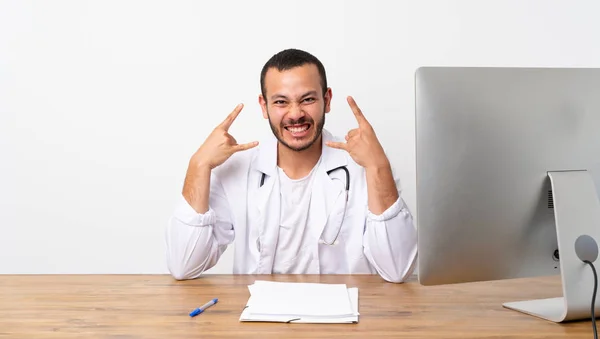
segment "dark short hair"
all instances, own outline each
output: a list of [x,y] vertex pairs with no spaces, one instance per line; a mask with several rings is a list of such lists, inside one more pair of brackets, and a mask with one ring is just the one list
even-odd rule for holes
[[260,77],[261,92],[266,101],[266,91],[264,82],[267,71],[272,68],[276,68],[280,72],[305,65],[306,64],[312,64],[316,66],[320,75],[320,81],[323,93],[325,95],[327,88],[327,81],[325,69],[320,60],[313,55],[305,51],[297,49],[287,49],[282,51],[281,51],[271,57],[265,64],[262,69]]

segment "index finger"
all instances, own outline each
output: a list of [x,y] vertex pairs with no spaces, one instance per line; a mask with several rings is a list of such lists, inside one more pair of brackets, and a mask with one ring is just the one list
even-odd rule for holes
[[243,103],[239,103],[234,109],[219,126],[223,128],[227,131],[231,126],[233,122],[237,117],[243,108]]
[[359,124],[359,125],[367,122],[367,121],[362,112],[358,106],[353,98],[354,97],[348,96],[347,99],[348,103],[350,106]]

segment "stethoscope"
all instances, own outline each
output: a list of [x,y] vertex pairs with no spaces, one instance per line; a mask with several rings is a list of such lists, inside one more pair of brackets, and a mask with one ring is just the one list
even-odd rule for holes
[[[350,180],[350,175],[346,165],[344,165],[327,171],[327,175],[329,175],[333,172],[341,169],[345,172],[346,180],[345,190],[344,209],[344,215],[345,215],[347,204],[349,194]],[[340,220],[334,240],[330,242],[325,241],[324,237],[321,237],[321,241],[325,244],[330,245],[334,245],[340,233],[343,222],[344,216],[338,219]],[[262,187],[264,183],[266,175],[265,173],[262,173],[259,187]]]

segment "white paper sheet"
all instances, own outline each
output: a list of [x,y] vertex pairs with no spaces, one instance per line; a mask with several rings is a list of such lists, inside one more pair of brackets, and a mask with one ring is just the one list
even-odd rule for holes
[[344,284],[287,283],[264,281],[257,281],[252,285],[248,286],[251,295],[246,306],[240,317],[240,321],[284,322],[303,323],[358,323],[358,288],[349,288]]

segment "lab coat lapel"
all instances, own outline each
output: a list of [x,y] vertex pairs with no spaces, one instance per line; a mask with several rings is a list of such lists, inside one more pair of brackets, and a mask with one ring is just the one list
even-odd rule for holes
[[[278,240],[280,223],[280,207],[281,202],[279,180],[277,180],[277,139],[272,135],[262,142],[257,156],[253,162],[252,169],[254,175],[257,179],[256,185],[260,184],[262,173],[266,174],[264,183],[256,192],[256,197],[251,196],[247,199],[255,199],[254,206],[254,212],[250,215],[256,215],[256,223],[252,222],[252,227],[258,227],[259,261],[256,274],[271,274]],[[339,217],[339,214],[344,212],[344,184],[331,179],[327,172],[338,167],[347,165],[347,159],[345,151],[331,148],[324,144],[328,141],[334,140],[332,136],[327,130],[323,130],[322,147],[322,157],[317,168],[314,172],[315,176],[312,190],[308,221],[314,237],[318,241],[329,218]],[[335,211],[335,215],[331,215],[332,211]]]
[[315,173],[316,177],[314,183],[311,198],[309,218],[309,224],[315,238],[319,240],[329,219],[338,218],[344,212],[345,204],[345,182],[340,183],[338,180],[332,180],[331,176],[327,174],[328,171],[339,167],[347,165],[347,158],[344,150],[333,149],[325,145],[326,141],[333,141],[332,135],[327,131],[323,129],[323,139],[322,158],[319,167]]
[[258,227],[258,234],[257,245],[259,249],[259,261],[256,274],[268,274],[272,273],[273,261],[279,233],[280,213],[280,196],[279,181],[276,176],[277,170],[276,164],[277,156],[277,141],[272,135],[261,142],[258,155],[252,166],[254,174],[258,179],[255,184],[260,185],[261,175],[265,173],[265,179],[264,183],[256,192],[256,196],[249,196],[248,199],[255,199],[255,203],[256,223],[253,222],[253,227]]

